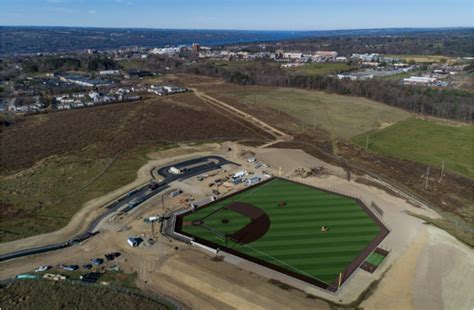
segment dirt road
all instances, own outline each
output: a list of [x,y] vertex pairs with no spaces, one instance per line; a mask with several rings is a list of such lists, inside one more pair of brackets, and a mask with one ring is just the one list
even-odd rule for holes
[[275,138],[275,141],[271,142],[263,147],[271,145],[275,143],[292,140],[291,136],[278,129],[263,121],[230,105],[207,94],[195,88],[191,88],[195,95],[205,102],[212,105],[216,106],[225,111],[233,116],[253,124],[259,128]]

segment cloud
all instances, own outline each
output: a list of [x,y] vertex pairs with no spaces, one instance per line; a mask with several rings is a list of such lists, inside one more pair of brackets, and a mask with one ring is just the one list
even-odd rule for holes
[[88,12],[89,14],[94,15],[97,13],[96,10],[90,9]]

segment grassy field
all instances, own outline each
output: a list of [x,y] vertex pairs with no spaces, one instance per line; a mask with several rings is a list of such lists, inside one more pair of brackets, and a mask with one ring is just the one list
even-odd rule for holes
[[444,56],[440,55],[385,55],[388,57],[398,58],[404,61],[408,62],[413,61],[416,63],[430,63],[444,61],[448,61],[452,59],[449,57]]
[[214,95],[234,99],[246,104],[269,107],[286,113],[302,122],[294,125],[301,129],[305,123],[305,130],[311,130],[315,125],[329,131],[334,138],[349,138],[365,132],[379,128],[384,125],[394,123],[409,118],[411,114],[405,111],[380,103],[363,98],[344,96],[316,91],[309,91],[297,89],[286,88],[225,86],[215,90]]
[[145,70],[147,69],[146,64],[146,60],[140,59],[122,59],[118,61],[119,65],[125,70],[136,69],[140,69]]
[[445,166],[447,170],[458,173],[467,177],[474,178],[474,168],[473,147],[474,133],[472,125],[458,125],[458,126],[426,120],[412,118],[388,127],[381,130],[362,134],[352,139],[353,142],[365,148],[367,136],[369,136],[369,150],[379,153],[438,167],[441,167],[443,160],[445,161]]
[[148,161],[145,153],[160,148],[145,148],[123,153],[113,162],[112,158],[102,159],[95,159],[77,156],[55,157],[46,159],[41,165],[25,170],[20,173],[0,178],[0,194],[2,203],[0,225],[0,241],[5,242],[52,231],[66,225],[70,219],[81,207],[85,202],[103,195],[135,180],[137,169]]
[[[257,240],[245,245],[229,242],[228,247],[256,258],[307,276],[329,283],[336,280],[350,262],[354,260],[369,243],[380,231],[379,227],[375,224],[354,200],[337,195],[317,190],[308,186],[300,185],[281,179],[275,179],[266,183],[243,192],[184,217],[183,222],[192,222],[236,201],[252,204],[265,211],[270,219],[270,227],[264,236]],[[206,225],[222,233],[228,233],[237,231],[248,223],[249,219],[235,212],[223,210],[215,213],[204,220]],[[222,237],[200,226],[192,225],[183,225],[183,232],[197,236],[223,246],[226,242]],[[330,230],[321,233],[321,226],[327,226]],[[282,208],[278,204],[282,201],[286,201],[286,206]],[[222,222],[224,218],[230,221],[226,224]]]
[[352,70],[356,68],[345,63],[322,63],[320,64],[309,64],[298,67],[288,68],[287,72],[304,75],[322,75],[335,74]]

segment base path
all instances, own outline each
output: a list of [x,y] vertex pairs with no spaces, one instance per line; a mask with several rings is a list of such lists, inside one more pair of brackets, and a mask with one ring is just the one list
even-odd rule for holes
[[228,210],[231,210],[235,212],[243,215],[251,219],[251,222],[241,229],[231,235],[231,238],[239,243],[243,244],[247,244],[257,240],[261,238],[267,232],[270,227],[270,220],[267,214],[261,209],[250,204],[242,202],[235,202],[225,208]]

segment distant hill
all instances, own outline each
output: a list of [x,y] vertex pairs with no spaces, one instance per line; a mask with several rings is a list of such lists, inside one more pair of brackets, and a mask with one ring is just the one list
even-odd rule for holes
[[[194,30],[148,29],[106,28],[57,27],[11,26],[0,26],[0,33],[2,37],[2,43],[0,47],[0,55],[24,54],[74,51],[88,49],[110,49],[135,46],[146,47],[156,47],[170,45],[190,44],[197,42],[203,45],[220,45],[236,43],[266,42],[317,37],[344,36],[384,36],[420,32],[429,32],[440,31],[440,29],[426,28],[363,29],[353,30],[298,31],[251,31],[229,30]],[[455,31],[467,28],[443,28],[443,30]]]

